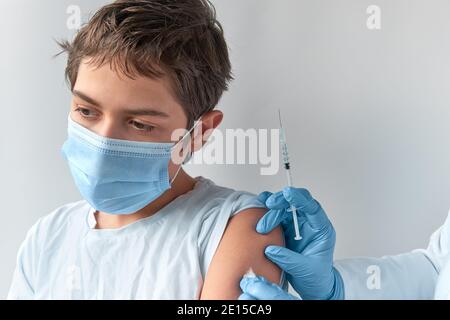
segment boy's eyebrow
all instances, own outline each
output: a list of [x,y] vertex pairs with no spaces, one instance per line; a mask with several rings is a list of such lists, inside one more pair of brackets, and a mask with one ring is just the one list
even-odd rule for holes
[[[156,116],[168,118],[169,116],[167,113],[153,109],[147,108],[141,108],[143,109],[127,110],[126,113],[128,114],[138,116]],[[101,105],[92,98],[81,92],[77,90],[73,90],[73,94],[78,97],[82,99],[95,106],[96,106],[100,107]]]
[[152,109],[142,108],[144,109],[127,110],[126,113],[131,115],[138,116],[157,116],[167,118],[169,117],[169,115],[161,111],[156,110]]
[[91,98],[85,94],[77,90],[74,90],[72,91],[73,95],[74,95],[88,102],[88,103],[92,104],[96,106],[102,106],[92,98]]

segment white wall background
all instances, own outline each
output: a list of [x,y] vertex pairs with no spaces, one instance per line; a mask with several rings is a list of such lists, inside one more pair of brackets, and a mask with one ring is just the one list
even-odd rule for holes
[[[445,219],[450,203],[450,125],[450,41],[450,2],[446,0],[339,0],[215,0],[215,4],[231,48],[236,80],[220,105],[227,118],[222,128],[276,128],[276,108],[283,108],[294,169],[294,178],[298,185],[309,188],[327,210],[338,231],[337,257],[394,254],[426,245],[429,236]],[[15,263],[16,252],[27,231],[36,220],[64,203],[78,200],[79,196],[59,152],[66,135],[66,120],[70,98],[63,76],[65,57],[51,59],[58,50],[53,39],[72,37],[74,33],[66,27],[68,5],[79,5],[85,20],[106,1],[94,0],[24,0],[12,1],[0,0],[2,15],[0,22],[0,176],[1,218],[0,241],[0,297],[6,296]],[[284,183],[284,174],[272,177],[259,176],[259,166],[236,166],[191,167],[192,174],[210,177],[218,183],[255,192],[280,189]],[[372,32],[366,28],[366,8],[373,3],[382,8],[382,30]]]

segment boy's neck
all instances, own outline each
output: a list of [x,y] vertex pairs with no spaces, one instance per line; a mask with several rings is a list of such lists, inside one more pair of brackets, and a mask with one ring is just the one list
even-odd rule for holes
[[95,212],[96,225],[96,229],[115,229],[123,227],[144,218],[152,216],[168,204],[178,197],[188,192],[194,188],[196,180],[190,176],[182,169],[181,169],[176,179],[172,184],[171,188],[164,193],[158,198],[142,209],[135,213],[127,215],[113,215],[98,211]]

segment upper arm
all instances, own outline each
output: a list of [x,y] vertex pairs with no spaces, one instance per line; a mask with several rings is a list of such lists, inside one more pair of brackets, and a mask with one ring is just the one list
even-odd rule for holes
[[256,225],[258,221],[267,210],[254,208],[245,210],[231,218],[228,224],[207,272],[201,295],[201,299],[237,299],[241,293],[239,285],[241,278],[250,268],[257,274],[263,276],[272,282],[279,283],[281,278],[281,272],[278,267],[265,257],[264,252],[265,248],[269,245],[284,245],[284,240],[281,228],[278,228],[266,235],[262,235],[256,232]]
[[26,237],[19,249],[17,256],[17,261],[7,299],[12,300],[33,299],[34,295],[34,290],[32,284],[32,274],[36,253],[36,247],[37,243],[36,239],[37,225],[36,223],[28,232]]

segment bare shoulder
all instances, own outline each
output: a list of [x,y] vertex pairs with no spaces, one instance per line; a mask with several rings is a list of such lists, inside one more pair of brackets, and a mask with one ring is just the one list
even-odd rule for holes
[[201,297],[203,299],[236,299],[241,293],[239,283],[242,277],[249,269],[275,283],[279,283],[281,278],[281,273],[280,269],[265,257],[264,252],[265,248],[270,245],[284,245],[284,240],[281,228],[278,228],[266,235],[262,235],[256,232],[256,226],[260,218],[266,213],[267,209],[254,208],[241,211],[230,219],[226,229],[211,263],[207,273]]
[[[267,211],[267,209],[257,208],[251,208],[240,212],[231,218],[228,224],[223,238],[224,244],[233,243],[245,250],[249,248],[254,248],[256,249],[263,245],[267,246],[272,244],[277,245],[284,245],[283,235],[280,227],[266,235],[259,234],[256,230],[256,226],[258,222],[264,215]],[[250,243],[250,240],[255,241]]]

